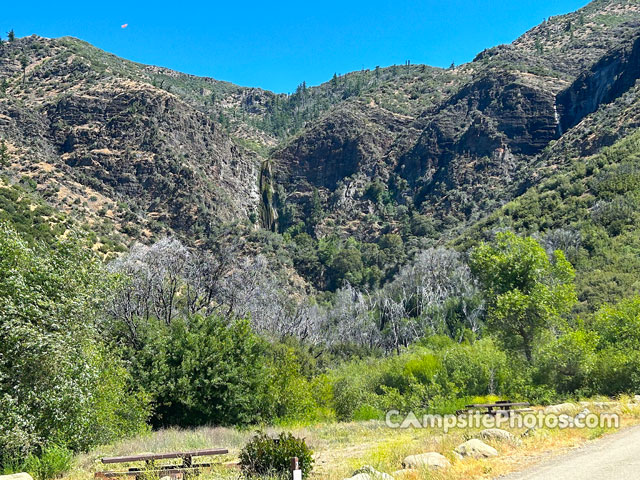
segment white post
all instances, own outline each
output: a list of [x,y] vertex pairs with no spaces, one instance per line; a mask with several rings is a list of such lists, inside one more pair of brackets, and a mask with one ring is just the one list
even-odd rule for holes
[[291,457],[291,464],[292,480],[302,480],[302,472],[299,468],[299,462],[297,457],[293,457],[292,459]]

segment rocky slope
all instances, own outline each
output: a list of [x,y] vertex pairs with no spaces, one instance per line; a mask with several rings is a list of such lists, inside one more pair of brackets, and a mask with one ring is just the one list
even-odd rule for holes
[[206,240],[217,226],[233,221],[293,235],[305,231],[317,240],[334,235],[374,243],[384,235],[397,234],[413,249],[454,236],[546,178],[576,156],[590,155],[636,130],[640,111],[635,99],[640,43],[640,4],[630,0],[596,0],[577,12],[547,20],[512,43],[481,51],[473,62],[447,70],[408,64],[336,75],[322,86],[310,87],[303,83],[289,96],[125,61],[74,38],[46,39],[32,36],[0,45],[0,137],[3,147],[2,183],[4,187],[26,181],[55,208],[83,219],[100,231],[114,230],[123,240],[149,240],[173,231],[196,243]]
[[[374,113],[375,102],[352,102],[332,110],[319,122],[307,128],[294,141],[272,154],[283,175],[281,182],[290,190],[292,200],[300,199],[302,193],[318,189],[327,201],[327,221],[347,226],[362,212],[381,210],[366,198],[367,185],[376,179],[383,181],[398,203],[434,218],[445,230],[453,224],[458,228],[483,216],[521,191],[544,149],[602,105],[612,102],[633,85],[638,77],[635,64],[635,49],[640,21],[640,7],[634,2],[596,1],[576,13],[550,19],[525,34],[511,45],[504,45],[483,52],[471,63],[447,72],[449,81],[441,86],[440,99],[418,113],[414,110],[405,115],[401,129],[392,112]],[[343,209],[348,197],[362,200],[351,216],[344,216]],[[400,228],[392,219],[387,219],[391,229]],[[358,116],[369,120],[365,123],[353,120]],[[331,202],[338,192],[341,201]],[[326,170],[319,176],[317,169]]]
[[[257,180],[259,161],[257,155],[234,143],[224,129],[207,115],[179,96],[135,78],[129,78],[106,68],[102,72],[91,60],[72,52],[66,40],[48,40],[32,37],[2,46],[2,74],[9,81],[0,105],[0,127],[10,155],[9,182],[14,182],[25,176],[32,178],[40,191],[61,208],[71,210],[76,207],[88,216],[113,220],[121,231],[131,236],[149,237],[166,229],[191,234],[208,231],[211,223],[246,217],[256,210],[258,202]],[[28,64],[23,76],[19,68],[21,58],[26,58]]]

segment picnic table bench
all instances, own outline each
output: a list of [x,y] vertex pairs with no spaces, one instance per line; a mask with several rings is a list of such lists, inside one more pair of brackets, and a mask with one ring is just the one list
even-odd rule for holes
[[[465,413],[469,413],[475,410],[486,410],[485,413],[490,415],[503,414],[509,415],[512,413],[517,413],[530,410],[527,408],[531,405],[527,402],[512,402],[507,400],[505,401],[498,401],[494,403],[473,404],[465,405],[465,409],[456,411],[456,414],[459,415]],[[524,408],[514,410],[514,407],[526,407]]]
[[[142,476],[149,473],[156,474],[160,477],[168,476],[175,480],[179,480],[190,474],[198,474],[201,468],[211,467],[211,463],[194,463],[192,458],[196,457],[222,455],[228,453],[227,449],[215,448],[217,449],[210,449],[154,454],[144,454],[128,456],[102,458],[102,464],[115,464],[126,463],[145,462],[144,467],[132,467],[125,471],[117,472],[113,471],[99,472],[95,472],[95,478],[100,479],[109,479],[117,477],[135,477]],[[180,465],[167,465],[155,466],[155,460],[180,459],[183,461]]]

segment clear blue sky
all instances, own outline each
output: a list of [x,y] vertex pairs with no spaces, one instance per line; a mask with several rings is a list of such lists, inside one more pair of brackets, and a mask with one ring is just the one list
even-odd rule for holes
[[180,2],[93,1],[71,2],[49,0],[45,2],[3,1],[0,29],[3,33],[13,28],[18,36],[36,34],[47,37],[72,36],[85,40],[105,50],[134,61],[163,66],[193,74],[213,77],[242,85],[260,87],[279,92],[290,92],[304,80],[311,86],[327,81],[334,73],[412,62],[444,67],[469,61],[481,50],[502,43],[508,43],[547,17],[573,11],[585,5],[588,0],[365,0],[332,0],[317,2],[293,2],[215,1],[198,3]]

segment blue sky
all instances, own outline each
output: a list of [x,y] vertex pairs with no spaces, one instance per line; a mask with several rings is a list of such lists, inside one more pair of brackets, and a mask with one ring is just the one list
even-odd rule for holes
[[585,5],[587,0],[421,0],[369,1],[330,0],[322,2],[256,2],[252,1],[202,2],[64,2],[4,2],[0,24],[3,33],[13,28],[18,36],[36,34],[48,37],[71,35],[87,41],[102,49],[135,61],[163,66],[198,75],[208,76],[242,85],[260,87],[279,92],[291,92],[304,80],[310,86],[329,80],[332,74],[403,63],[407,61],[445,67],[470,61],[480,50],[502,43],[508,43],[547,17],[573,11]]

